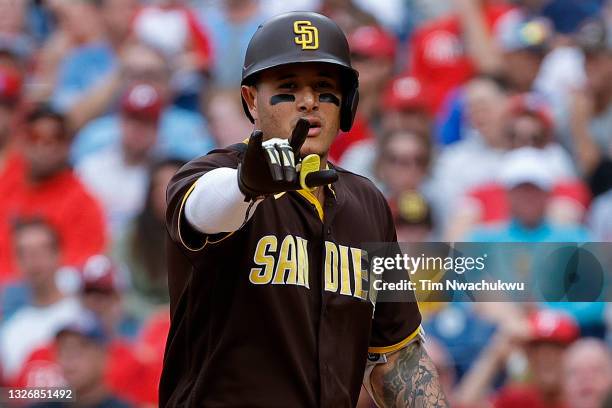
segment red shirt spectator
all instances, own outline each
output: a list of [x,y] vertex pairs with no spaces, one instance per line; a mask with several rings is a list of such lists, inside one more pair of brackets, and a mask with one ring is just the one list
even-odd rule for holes
[[15,154],[0,175],[0,190],[2,197],[0,205],[0,282],[16,278],[11,235],[11,220],[22,217],[40,216],[47,220],[59,233],[63,248],[62,265],[79,265],[93,254],[103,252],[106,242],[106,229],[102,210],[100,206],[82,185],[67,164],[69,142],[62,116],[40,106],[28,116],[25,132],[26,141],[23,145],[23,155]]
[[547,310],[540,310],[533,313],[528,317],[529,327],[529,341],[526,345],[526,350],[534,379],[530,383],[520,384],[509,384],[501,389],[494,399],[494,408],[512,408],[516,407],[531,408],[561,408],[565,407],[560,398],[561,387],[558,366],[559,360],[554,357],[563,355],[565,348],[573,342],[579,335],[579,329],[577,323],[570,317],[558,312]]
[[[449,91],[462,84],[472,77],[476,72],[473,64],[466,52],[466,48],[462,36],[461,23],[457,15],[451,15],[431,22],[416,30],[412,37],[410,47],[410,73],[426,84],[431,95],[433,105],[436,111],[440,109]],[[488,29],[492,30],[499,18],[512,8],[507,5],[485,3],[482,8]]]
[[[108,346],[108,357],[105,373],[105,382],[112,393],[134,404],[150,402],[152,401],[142,396],[150,397],[150,393],[147,379],[153,375],[149,374],[150,368],[137,359],[131,345],[124,341],[115,339]],[[57,351],[55,344],[51,343],[35,350],[27,359],[12,386],[17,388],[34,387],[63,387],[66,383],[61,368],[57,361]]]
[[[500,183],[488,183],[474,189],[468,193],[468,197],[475,200],[478,205],[479,213],[480,217],[479,222],[487,224],[491,223],[495,223],[508,220],[509,214],[509,205],[505,188]],[[590,195],[587,186],[579,180],[569,180],[556,183],[552,191],[552,202],[561,202],[561,200],[572,203],[578,208],[580,213],[584,214],[590,202]]]
[[536,386],[524,384],[526,385],[515,385],[506,387],[500,391],[495,401],[494,406],[496,408],[513,408],[517,407],[526,408],[561,408],[566,407],[560,403],[549,403],[544,400],[541,393]]

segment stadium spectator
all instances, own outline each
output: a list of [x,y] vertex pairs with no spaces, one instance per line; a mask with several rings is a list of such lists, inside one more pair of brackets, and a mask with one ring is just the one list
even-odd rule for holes
[[344,153],[354,144],[361,141],[375,138],[375,131],[379,126],[381,109],[380,104],[382,92],[386,82],[393,72],[397,43],[394,37],[379,26],[362,26],[353,31],[348,37],[351,54],[351,59],[355,69],[359,72],[359,103],[354,124],[349,132],[341,132],[334,140],[329,152],[330,160],[340,161]]
[[[554,141],[554,129],[552,116],[543,100],[534,94],[521,94],[510,98],[508,116],[505,120],[507,137],[511,148],[531,147],[540,150],[553,180],[553,187],[551,199],[547,207],[547,214],[551,220],[561,223],[579,224],[583,222],[590,195],[587,186],[576,176],[573,162],[567,151]],[[507,220],[509,211],[506,191],[498,179],[471,188],[457,204],[450,222],[446,229],[446,238],[452,241],[460,238],[476,224],[491,224]]]
[[381,105],[381,126],[384,131],[391,132],[404,130],[413,131],[431,137],[433,113],[429,99],[429,93],[424,84],[420,82],[417,78],[410,76],[402,75],[395,78],[387,84],[382,96]]
[[61,239],[57,231],[43,221],[28,218],[15,225],[12,241],[20,271],[28,288],[29,298],[4,324],[0,333],[0,358],[3,374],[9,382],[17,375],[22,364],[33,350],[51,340],[57,330],[80,312],[80,306],[75,298],[64,296],[56,284],[56,274],[60,266],[61,253],[63,249],[60,245]]
[[58,0],[39,5],[32,5],[33,10],[30,14],[31,21],[36,19],[39,31],[44,40],[37,56],[34,71],[33,85],[28,91],[28,98],[35,101],[45,101],[54,96],[55,107],[64,110],[72,107],[84,92],[102,82],[115,63],[118,54],[130,36],[130,24],[138,5],[138,0],[103,0],[71,2],[63,0]]
[[[494,58],[504,63],[498,63],[483,72],[503,84],[506,91],[511,94],[533,92],[536,88],[536,81],[541,65],[550,45],[552,34],[550,24],[545,18],[529,16],[522,10],[517,8],[507,12],[497,22],[494,35],[495,48],[499,55]],[[442,144],[449,144],[462,138],[461,130],[465,125],[465,100],[464,89],[458,89],[449,95],[445,108],[439,118],[439,138]]]
[[214,140],[216,145],[221,146],[226,146],[243,141],[245,139],[245,135],[249,135],[252,131],[253,126],[244,114],[240,94],[233,89],[225,90],[218,89],[209,92],[206,99],[205,108],[206,117],[208,121],[210,133]]
[[534,84],[544,57],[549,49],[552,33],[552,28],[546,19],[526,16],[522,10],[516,9],[507,13],[500,20],[497,27],[497,41],[501,50],[501,56],[504,62],[500,67],[499,71],[490,73],[499,75],[507,84],[511,92],[516,93],[531,92],[534,88]]
[[93,312],[99,320],[108,336],[113,339],[118,338],[128,339],[135,337],[138,330],[138,324],[135,319],[128,315],[124,308],[124,294],[127,289],[127,277],[123,275],[118,265],[106,255],[94,255],[87,260],[82,269],[82,286],[79,294],[81,303],[84,308]]
[[128,267],[130,274],[132,290],[127,300],[127,306],[136,316],[147,317],[152,309],[169,302],[167,274],[166,269],[165,228],[165,220],[166,202],[165,198],[166,188],[171,178],[185,162],[174,159],[165,159],[155,163],[151,168],[145,206],[135,219],[125,240],[119,244],[116,251],[118,255]]
[[498,391],[492,395],[490,406],[497,408],[514,407],[518,406],[535,408],[562,407],[562,364],[564,351],[579,335],[578,327],[571,317],[552,311],[536,311],[529,315],[527,322],[518,322],[512,327],[503,327],[495,336],[463,379],[457,391],[459,403],[466,406],[477,405],[487,399],[492,391],[495,379],[513,352],[521,351],[526,354],[528,374],[525,381],[516,381],[511,379]]
[[240,84],[243,59],[248,43],[260,24],[265,19],[261,9],[264,5],[259,0],[230,0],[217,4],[213,3],[206,5],[202,5],[198,13],[199,20],[209,29],[214,55],[212,67],[212,80],[215,88],[237,90]]
[[57,70],[57,76],[54,90],[51,99],[54,108],[63,112],[68,111],[79,99],[88,90],[99,83],[104,76],[110,71],[115,63],[115,53],[107,39],[106,32],[100,6],[98,2],[87,0],[79,0],[68,2],[62,1],[58,2],[58,18],[61,23],[71,47],[61,60]]
[[462,140],[447,147],[437,158],[433,168],[433,188],[442,204],[440,214],[445,225],[452,210],[452,206],[473,187],[493,180],[501,158],[509,146],[504,127],[504,117],[507,107],[507,95],[500,85],[493,79],[486,77],[478,77],[467,83],[465,92],[467,113],[469,127],[464,129],[465,135]]
[[[431,119],[428,113],[428,106],[426,93],[421,84],[416,78],[408,76],[400,76],[389,82],[384,90],[381,103],[381,134],[406,134],[419,135],[427,141],[431,138]],[[379,145],[390,140],[384,141],[384,136],[376,138],[367,138],[353,143],[345,152],[340,162],[340,166],[374,180],[376,156],[379,152]]]
[[554,181],[554,177],[546,163],[547,156],[541,150],[530,147],[524,147],[509,152],[504,158],[503,164],[500,170],[500,180],[506,190],[509,207],[509,221],[494,226],[478,228],[468,236],[468,240],[474,242],[588,242],[588,233],[584,228],[577,226],[564,226],[550,222],[546,215],[546,211]]
[[416,77],[429,88],[433,109],[438,112],[442,109],[449,92],[468,81],[475,74],[489,74],[498,71],[502,63],[499,51],[496,46],[492,33],[499,18],[511,9],[505,2],[498,2],[490,0],[481,1],[463,0],[454,0],[455,13],[426,23],[416,29],[410,38],[408,72]]
[[558,178],[571,177],[575,175],[570,155],[554,140],[554,128],[552,115],[547,105],[541,97],[533,93],[526,93],[513,96],[509,101],[507,127],[508,134],[512,149],[529,146],[543,150],[549,157],[548,161],[552,173]]
[[171,84],[175,98],[175,104],[189,110],[198,111],[199,97],[205,85],[205,77],[212,65],[212,45],[207,31],[198,20],[195,14],[184,0],[165,0],[160,2],[143,5],[134,18],[132,29],[136,38],[140,41],[153,47],[163,53],[165,57],[172,61],[173,71]]
[[106,39],[116,53],[120,53],[125,44],[128,43],[132,34],[132,22],[136,13],[140,6],[139,0],[98,0],[100,3],[101,15],[106,35]]
[[413,191],[409,191],[401,194],[389,204],[393,212],[398,242],[407,242],[411,243],[422,242],[429,242],[433,241],[433,236],[434,226],[432,210],[430,206],[422,195]]
[[[490,341],[496,329],[498,322],[482,316],[477,309],[475,304],[463,303],[454,303],[446,304],[438,302],[423,303],[425,316],[423,326],[428,336],[433,338],[443,345],[451,355],[458,380],[464,375],[473,364],[479,354]],[[514,314],[507,313],[507,317],[514,317]]]
[[[428,138],[409,131],[398,131],[383,135],[379,141],[378,146],[374,145],[367,149],[360,149],[361,157],[353,162],[344,161],[342,164],[348,169],[369,178],[378,186],[388,199],[396,199],[401,193],[419,191],[428,196],[429,192],[427,180],[429,173],[429,168],[432,158],[431,146]],[[350,156],[357,158],[356,149]]]
[[93,315],[83,312],[82,314],[66,324],[58,331],[55,340],[57,351],[57,358],[68,387],[74,391],[75,400],[67,402],[43,402],[32,405],[32,407],[39,408],[52,407],[59,408],[72,406],[76,400],[80,406],[96,408],[127,408],[132,406],[120,399],[111,392],[104,381],[104,377],[108,356],[108,345],[109,339],[102,326]]
[[0,185],[11,187],[3,190],[4,194],[0,203],[0,235],[0,274],[5,280],[15,276],[15,270],[12,253],[10,247],[12,240],[9,225],[11,219],[33,215],[45,218],[58,232],[62,244],[61,265],[80,265],[89,256],[103,251],[106,244],[106,230],[103,213],[97,201],[88,193],[69,166],[68,159],[70,136],[67,130],[64,116],[56,112],[47,105],[37,105],[27,113],[21,136],[22,153],[14,156],[11,162],[4,165],[15,170],[0,175]]
[[120,136],[120,144],[93,153],[81,161],[76,169],[78,176],[104,207],[109,227],[114,241],[120,240],[129,224],[142,209],[145,203],[148,180],[148,170],[153,160],[153,150],[158,138],[159,119],[163,108],[163,101],[158,91],[151,85],[143,83],[134,85],[127,89],[122,96],[119,116]]
[[608,28],[603,21],[595,20],[584,24],[576,35],[576,39],[585,56],[584,64],[587,80],[585,87],[573,93],[573,103],[570,110],[570,125],[568,129],[572,135],[577,164],[588,181],[594,196],[604,193],[612,187],[612,138],[610,130],[612,126],[612,85],[609,79],[612,75],[612,36],[608,32]]
[[[93,315],[107,338],[107,361],[104,372],[105,383],[112,392],[131,402],[139,403],[148,398],[149,387],[144,387],[139,381],[150,372],[148,365],[138,359],[132,344],[138,333],[138,323],[126,313],[123,304],[124,293],[127,288],[125,278],[121,274],[117,265],[105,255],[95,255],[87,260],[82,271],[82,282],[79,294],[79,299],[82,309]],[[24,362],[13,385],[17,387],[55,387],[63,385],[66,381],[58,363],[58,350],[55,344],[47,343],[33,351]]]
[[155,152],[163,156],[181,157],[187,160],[205,153],[213,147],[213,142],[208,134],[206,121],[201,115],[175,106],[171,104],[173,96],[170,87],[171,67],[163,55],[152,48],[145,45],[136,43],[125,48],[119,66],[102,86],[95,89],[84,97],[70,114],[71,121],[75,127],[90,122],[79,131],[73,143],[71,154],[73,162],[77,163],[90,153],[119,143],[121,133],[120,116],[115,113],[99,117],[109,110],[113,113],[121,104],[113,105],[114,98],[120,99],[121,93],[128,87],[137,83],[146,83],[156,88],[162,99],[164,108],[160,118],[158,141]]
[[596,408],[603,407],[604,400],[612,388],[612,356],[608,347],[603,341],[591,338],[583,338],[574,343],[566,352],[563,361],[562,373],[563,377],[563,387],[565,398],[565,404],[567,408]]
[[423,136],[413,133],[401,131],[396,133],[392,133],[381,140],[379,152],[375,165],[375,179],[380,180],[381,186],[387,197],[394,198],[407,191],[421,191],[427,196],[427,179],[432,156],[430,141]]

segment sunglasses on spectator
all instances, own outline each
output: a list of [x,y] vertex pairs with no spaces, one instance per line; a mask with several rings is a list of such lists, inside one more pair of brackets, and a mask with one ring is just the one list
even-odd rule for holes
[[395,154],[392,152],[385,152],[383,155],[383,162],[390,165],[394,165],[404,167],[413,167],[425,168],[428,163],[428,158],[424,155],[408,155],[404,156]]

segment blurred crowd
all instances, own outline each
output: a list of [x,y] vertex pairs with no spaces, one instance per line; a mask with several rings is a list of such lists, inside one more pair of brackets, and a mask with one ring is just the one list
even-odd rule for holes
[[[387,197],[395,219],[399,241],[550,242],[612,242],[612,0],[213,0],[0,0],[0,385],[19,387],[72,386],[82,403],[93,407],[156,406],[157,389],[169,319],[165,250],[165,188],[170,178],[187,160],[247,138],[253,128],[242,110],[239,89],[242,62],[248,41],[260,23],[272,15],[295,9],[319,11],[333,18],[347,34],[354,66],[360,73],[360,103],[353,129],[338,136],[330,152],[331,162],[371,179]],[[434,304],[422,305],[428,348],[454,407],[550,407],[583,408],[612,407],[612,313],[607,303],[526,304]],[[360,406],[371,405],[364,394]]]

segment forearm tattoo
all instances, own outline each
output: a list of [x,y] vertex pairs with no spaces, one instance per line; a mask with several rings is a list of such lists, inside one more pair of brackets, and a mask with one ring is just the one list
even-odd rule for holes
[[432,361],[425,351],[420,342],[415,342],[394,354],[386,364],[378,366],[375,370],[383,370],[374,377],[379,381],[373,388],[382,388],[378,394],[378,404],[384,407],[403,407],[418,408],[449,407],[448,403],[439,383],[438,375]]

